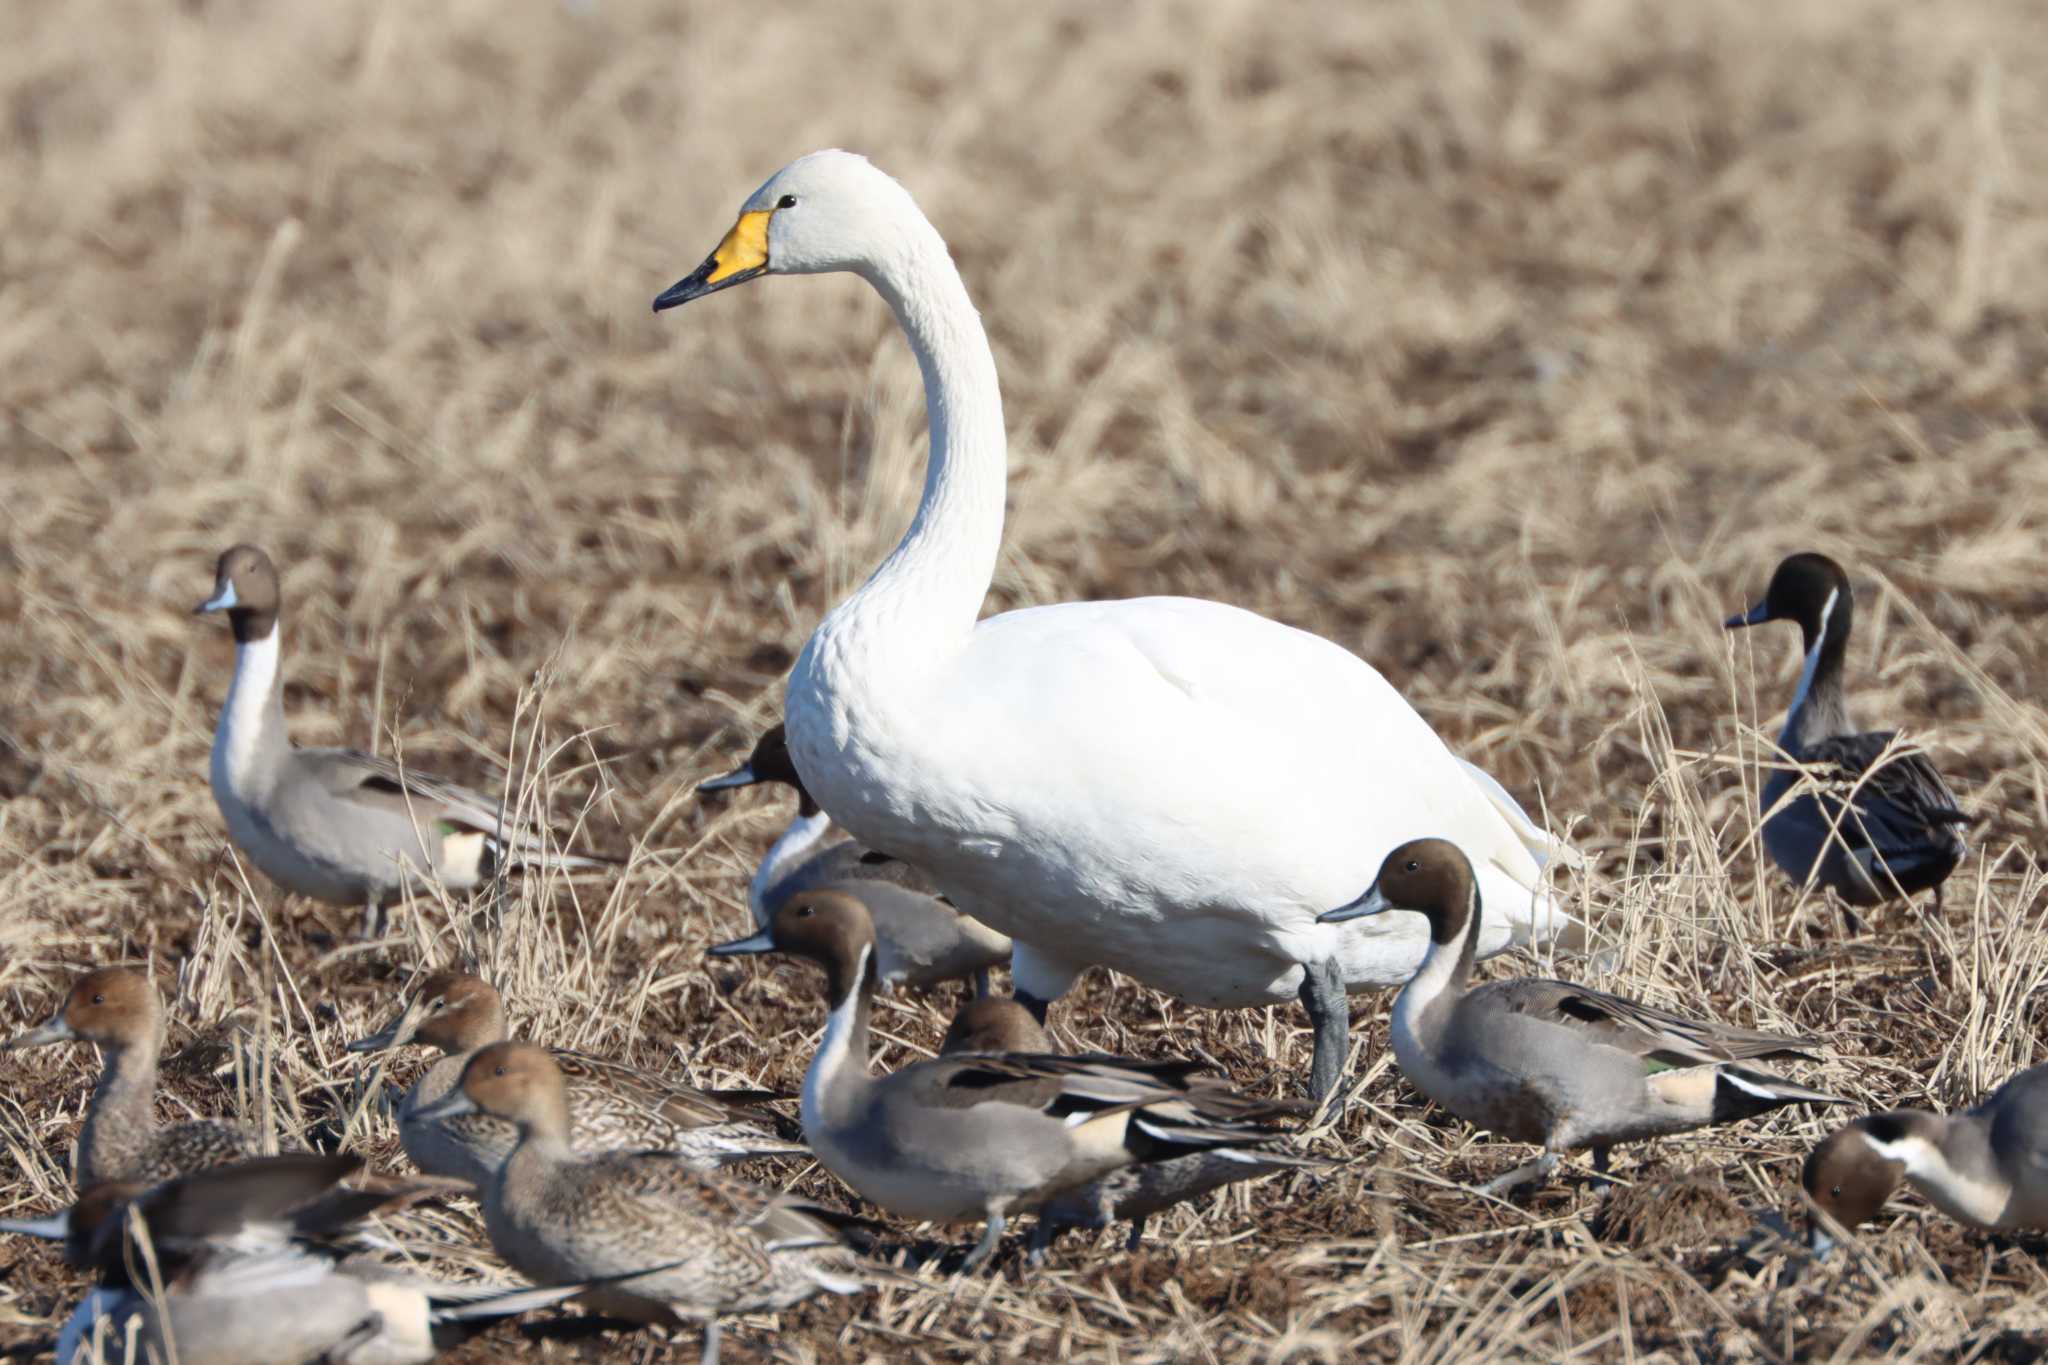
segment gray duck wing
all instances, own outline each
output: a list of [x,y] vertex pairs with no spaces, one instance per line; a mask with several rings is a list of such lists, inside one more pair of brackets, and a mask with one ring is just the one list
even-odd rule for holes
[[770,1091],[707,1092],[678,1081],[673,1081],[627,1063],[565,1049],[550,1049],[550,1054],[571,1085],[596,1089],[670,1127],[685,1129],[728,1123],[772,1125],[775,1115],[758,1107],[768,1101],[787,1098]]
[[1855,816],[1841,820],[1841,837],[1851,848],[1872,847],[1881,852],[1958,839],[1957,828],[1971,822],[1925,752],[1910,749],[1885,756],[1897,732],[1870,732],[1826,738],[1810,745],[1801,756],[1804,762],[1831,772],[1841,791],[1830,794],[1853,805]]
[[1490,1005],[1574,1030],[1590,1040],[1640,1058],[1653,1069],[1685,1067],[1737,1060],[1808,1056],[1802,1049],[1820,1047],[1820,1040],[1738,1028],[1721,1022],[1692,1018],[1581,985],[1554,980],[1517,980],[1496,983],[1480,989]]
[[944,900],[935,882],[922,868],[849,839],[842,839],[817,853],[789,873],[777,887],[778,896],[825,886],[870,882],[881,883]]
[[446,824],[495,836],[505,834],[498,800],[377,756],[343,748],[298,749],[295,754],[302,767],[331,798],[373,811],[409,817],[430,824]]

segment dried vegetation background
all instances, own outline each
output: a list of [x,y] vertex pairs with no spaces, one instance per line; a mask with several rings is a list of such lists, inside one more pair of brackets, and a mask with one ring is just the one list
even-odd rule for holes
[[[1955,1104],[2042,1056],[2044,760],[2048,527],[2048,16],[2028,0],[1309,5],[1253,3],[755,5],[21,1],[0,8],[0,1028],[40,1019],[80,964],[146,958],[175,997],[171,1097],[399,1158],[342,1043],[375,1025],[419,966],[471,954],[504,984],[522,1029],[713,1082],[797,1087],[822,1011],[802,970],[706,964],[701,949],[742,926],[744,876],[787,810],[761,796],[707,807],[689,795],[777,713],[780,678],[812,623],[900,533],[919,482],[922,412],[916,370],[881,305],[853,280],[769,281],[654,319],[647,302],[713,247],[745,193],[790,156],[823,144],[860,148],[906,180],[951,241],[994,336],[1011,426],[1013,517],[991,606],[1160,591],[1217,596],[1332,635],[1384,669],[1446,734],[1598,855],[1572,893],[1602,928],[1600,951],[1561,969],[1652,1000],[1830,1036],[1836,1059],[1799,1073],[1868,1104]],[[2031,1359],[2048,1324],[2039,1242],[1973,1236],[1902,1202],[1855,1253],[1815,1270],[1767,1230],[1820,1126],[1799,1115],[1629,1154],[1610,1197],[1572,1176],[1522,1209],[1465,1190],[1521,1157],[1416,1102],[1384,1052],[1386,998],[1361,998],[1360,1098],[1314,1145],[1356,1159],[1334,1179],[1270,1183],[1162,1221],[1142,1252],[1076,1237],[1044,1273],[911,1286],[739,1325],[733,1351],[805,1359]],[[206,749],[232,661],[224,629],[188,618],[220,548],[258,538],[286,565],[289,706],[300,742],[353,742],[513,791],[632,865],[624,875],[423,906],[379,949],[352,942],[353,916],[281,901],[236,866],[205,786]],[[1725,638],[1718,620],[1757,595],[1781,553],[1811,546],[1852,564],[1861,596],[1851,681],[1864,718],[1914,728],[1982,819],[1943,913],[1896,909],[1856,926],[1757,867],[1749,792],[1797,667],[1790,627]],[[1163,1054],[1206,1047],[1251,1085],[1295,1085],[1309,1054],[1298,1012],[1207,1014],[1095,977],[1058,1016],[1070,1042]],[[53,1207],[93,1063],[79,1048],[0,1058],[5,1211]],[[0,1338],[45,1339],[81,1288],[42,1250],[0,1247]],[[501,1328],[460,1359],[642,1360],[641,1338],[534,1338]],[[888,1007],[891,1065],[934,1044],[948,1000]],[[459,1207],[426,1232],[474,1237]]]

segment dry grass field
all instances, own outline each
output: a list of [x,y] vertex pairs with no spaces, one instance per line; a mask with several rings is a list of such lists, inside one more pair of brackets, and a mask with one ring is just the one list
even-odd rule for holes
[[[1224,598],[1332,636],[1379,666],[1443,732],[1594,855],[1569,892],[1600,930],[1595,954],[1555,967],[1648,1000],[1831,1037],[1835,1056],[1794,1073],[1870,1106],[1961,1103],[2045,1052],[2048,645],[2048,12],[2030,0],[1387,3],[758,4],[14,0],[0,25],[0,1032],[39,1020],[81,964],[147,959],[174,1000],[170,1098],[400,1161],[389,1120],[361,1102],[380,1070],[344,1053],[420,966],[471,956],[501,983],[523,1031],[717,1083],[797,1088],[823,1015],[807,970],[703,958],[745,923],[744,878],[788,810],[779,798],[694,799],[778,712],[781,678],[811,627],[901,533],[921,479],[923,408],[916,367],[879,300],[853,279],[764,282],[657,318],[648,301],[706,255],[759,180],[805,149],[855,147],[903,179],[950,241],[992,333],[1011,425],[1011,519],[991,606],[1165,592]],[[1817,1267],[1772,1231],[1823,1121],[1800,1112],[1620,1155],[1616,1191],[1593,1190],[1582,1164],[1521,1207],[1468,1189],[1526,1156],[1423,1105],[1392,1068],[1384,998],[1357,999],[1356,1101],[1312,1138],[1343,1172],[1238,1190],[1157,1222],[1145,1247],[1070,1236],[1046,1270],[954,1279],[929,1266],[871,1295],[733,1324],[734,1359],[2027,1360],[2048,1345],[2043,1242],[1970,1234],[1902,1199],[1852,1252]],[[372,747],[533,803],[626,871],[419,902],[379,946],[355,941],[353,915],[282,899],[228,848],[204,775],[233,652],[221,623],[187,615],[235,539],[262,541],[285,567],[288,702],[298,741]],[[1798,667],[1790,626],[1726,636],[1718,625],[1800,547],[1848,562],[1860,596],[1850,680],[1860,719],[1907,725],[1980,818],[1943,910],[1896,908],[1854,924],[1758,864],[1751,793]],[[1067,1042],[1164,1056],[1204,1047],[1250,1086],[1298,1086],[1310,1045],[1299,1011],[1201,1013],[1098,972],[1054,1016]],[[0,1214],[55,1207],[94,1060],[79,1047],[0,1056]],[[0,1244],[0,1346],[46,1342],[82,1287],[44,1248]],[[694,1360],[695,1340],[498,1328],[456,1360]],[[445,1269],[493,1271],[467,1204],[411,1228]],[[885,1003],[886,1065],[935,1046],[946,997]],[[912,1261],[945,1232],[905,1225],[890,1247]],[[840,1200],[829,1176],[791,1166],[778,1176]]]

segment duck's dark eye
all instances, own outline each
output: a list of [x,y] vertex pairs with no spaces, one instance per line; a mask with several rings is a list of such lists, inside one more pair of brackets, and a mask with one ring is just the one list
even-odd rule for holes
[[507,1075],[507,1070],[503,1065],[499,1065],[494,1070],[494,1076],[503,1077]]
[[801,918],[808,918],[813,916],[814,910],[813,906],[805,905],[797,908],[796,913],[796,917]]
[[1416,860],[1409,860],[1405,865],[1404,871],[1410,874],[1419,872],[1419,862]]
[[1836,1185],[1830,1191],[1831,1197],[1840,1197],[1842,1194],[1842,1186]]
[[784,194],[778,201],[776,206],[778,210],[783,209],[787,209],[795,207],[798,201],[795,195],[789,194]]
[[105,998],[103,994],[95,994],[90,1001],[94,1005],[101,1005],[105,1003]]

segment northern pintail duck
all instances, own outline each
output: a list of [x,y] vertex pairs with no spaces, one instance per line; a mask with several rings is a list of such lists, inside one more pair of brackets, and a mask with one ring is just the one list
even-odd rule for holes
[[[363,1190],[340,1186],[362,1163],[354,1156],[290,1154],[247,1160],[156,1185],[106,1184],[90,1190],[68,1210],[48,1219],[0,1220],[0,1230],[63,1240],[72,1263],[99,1274],[99,1283],[64,1324],[56,1350],[57,1365],[141,1365],[173,1359],[216,1365],[301,1365],[343,1361],[406,1365],[426,1361],[492,1321],[571,1297],[579,1287],[544,1290],[447,1285],[354,1258],[356,1225],[369,1216],[401,1207],[438,1188],[401,1184]],[[135,1278],[145,1264],[156,1278]]]
[[[1060,1193],[1038,1208],[1032,1239],[1032,1258],[1035,1264],[1060,1231],[1071,1226],[1098,1230],[1123,1219],[1131,1223],[1125,1249],[1133,1250],[1140,1244],[1148,1217],[1226,1186],[1286,1171],[1325,1172],[1339,1164],[1327,1159],[1282,1152],[1266,1147],[1233,1144],[1127,1166],[1090,1183]],[[956,1014],[942,1043],[941,1056],[999,1053],[1044,1053],[1054,1051],[1052,1040],[1029,1011],[1012,998],[990,998],[971,1001]]]
[[827,887],[853,895],[866,905],[876,926],[879,979],[884,986],[924,989],[949,980],[972,977],[977,995],[987,996],[989,970],[1010,960],[1011,939],[954,908],[927,874],[914,865],[869,849],[851,838],[823,843],[831,822],[805,788],[789,754],[784,725],[779,722],[761,735],[746,764],[699,785],[699,792],[715,792],[761,783],[781,784],[795,790],[798,812],[769,850],[751,880],[747,900],[757,926],[765,928],[786,899],[800,891]]
[[[421,1113],[458,1087],[466,1063],[478,1050],[508,1037],[501,995],[473,973],[446,971],[425,978],[384,1030],[348,1044],[349,1052],[374,1052],[415,1043],[438,1048],[442,1053],[395,1106],[401,1144],[419,1170],[483,1186],[517,1142],[517,1129],[510,1123],[479,1111],[430,1120]],[[777,1140],[766,1128],[776,1117],[755,1105],[772,1096],[764,1092],[709,1093],[660,1079],[634,1067],[557,1049],[552,1054],[565,1075],[571,1120],[570,1145],[581,1153],[624,1148],[667,1150],[703,1167],[765,1155],[803,1155],[807,1149]]]
[[69,989],[60,1008],[47,1022],[6,1042],[7,1050],[76,1041],[96,1044],[102,1052],[102,1068],[78,1142],[74,1183],[80,1191],[107,1182],[157,1182],[259,1154],[257,1135],[238,1124],[209,1118],[160,1127],[153,1108],[166,1023],[161,1003],[151,979],[140,971],[119,967],[98,969],[79,978]]
[[529,1044],[503,1041],[479,1051],[465,1067],[461,1086],[424,1111],[434,1120],[479,1111],[517,1125],[519,1142],[482,1191],[487,1231],[497,1254],[522,1274],[542,1285],[606,1278],[607,1284],[579,1295],[600,1312],[638,1322],[674,1326],[690,1318],[704,1321],[704,1361],[716,1361],[721,1315],[782,1308],[823,1292],[854,1293],[864,1287],[847,1269],[839,1233],[827,1212],[721,1174],[703,1172],[671,1154],[624,1151],[581,1157],[572,1149],[565,1080],[548,1051]]
[[1941,886],[1968,852],[1960,829],[1971,821],[1924,752],[1909,750],[1890,753],[1897,732],[1858,732],[1850,720],[1843,685],[1843,663],[1853,617],[1853,593],[1844,569],[1823,554],[1803,553],[1787,557],[1776,569],[1763,600],[1725,623],[1730,630],[1786,619],[1800,625],[1805,662],[1778,744],[1786,760],[1812,770],[1822,791],[1785,802],[1803,774],[1783,765],[1772,770],[1762,784],[1763,843],[1771,858],[1796,882],[1830,888],[1848,905],[1868,907],[1933,889],[1938,910]]
[[1431,947],[1414,979],[1401,990],[1392,1010],[1391,1033],[1396,1061],[1411,1084],[1456,1116],[1515,1141],[1541,1145],[1542,1156],[1485,1186],[1491,1194],[1545,1180],[1564,1151],[1591,1148],[1597,1169],[1605,1172],[1611,1146],[1748,1118],[1794,1103],[1839,1104],[1837,1098],[1737,1063],[1755,1059],[1801,1057],[1820,1040],[1748,1030],[1682,1016],[1586,987],[1555,980],[1505,980],[1474,987],[1470,980],[1481,910],[1481,893],[1465,853],[1445,839],[1423,839],[1396,848],[1364,895],[1325,916],[1334,921],[1398,910],[1419,913],[1428,923]]
[[717,955],[784,952],[812,961],[826,971],[831,1016],[803,1087],[802,1116],[806,1136],[818,1160],[863,1197],[900,1216],[946,1223],[986,1221],[985,1231],[963,1269],[985,1261],[1000,1242],[1007,1216],[1136,1163],[1272,1138],[1269,1120],[1300,1112],[1300,1104],[1256,1099],[1195,1075],[1206,1064],[1187,1061],[1145,1062],[1094,1054],[1006,1053],[948,1057],[917,1063],[880,1078],[868,1074],[870,1009],[876,986],[874,930],[864,904],[842,893],[821,889],[792,896],[763,933],[711,949]]
[[1483,952],[1564,932],[1572,923],[1551,897],[1545,863],[1563,850],[1493,779],[1460,759],[1377,669],[1341,645],[1219,601],[1164,597],[1058,603],[982,616],[1003,540],[1007,452],[999,379],[985,328],[943,239],[902,185],[858,155],[827,149],[794,160],[753,192],[711,257],[653,301],[664,311],[768,275],[854,272],[891,306],[923,375],[930,441],[921,501],[896,549],[819,623],[789,674],[784,709],[790,752],[810,794],[856,840],[926,869],[963,911],[1012,937],[1015,989],[1040,1013],[1096,964],[1205,1008],[1303,1003],[1314,1027],[1313,1092],[1333,1091],[1346,1060],[1350,994],[1395,985],[1412,975],[1426,942],[1411,926],[1336,927],[1317,923],[1320,912],[1358,893],[1389,848],[1424,833],[1449,834],[1475,854],[1496,916]]
[[[2015,1075],[1969,1110],[1950,1116],[1913,1108],[1866,1116],[1833,1133],[1815,1148],[1803,1166],[1802,1185],[1816,1207],[1842,1229],[1852,1231],[1875,1215],[1901,1183],[1909,1184],[1948,1216],[1978,1228],[2048,1230],[2048,1066],[2039,1066]],[[1824,1256],[1835,1239],[1820,1219],[1813,1220],[1810,1245]]]
[[612,860],[552,852],[542,829],[512,822],[500,801],[382,758],[343,748],[299,748],[290,743],[283,707],[280,632],[281,599],[277,572],[263,549],[245,544],[229,548],[218,560],[214,592],[194,613],[226,612],[236,641],[236,668],[211,751],[211,787],[233,842],[264,874],[285,890],[325,902],[366,907],[366,933],[381,930],[383,910],[428,875],[458,894],[485,882],[504,864],[576,869],[608,865]]

